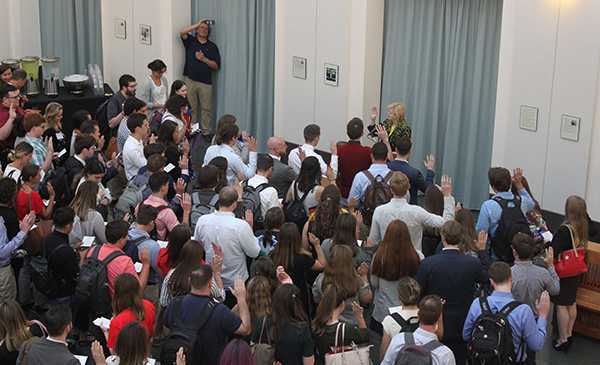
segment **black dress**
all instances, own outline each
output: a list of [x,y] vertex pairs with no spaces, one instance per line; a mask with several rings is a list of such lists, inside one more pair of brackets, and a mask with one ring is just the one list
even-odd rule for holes
[[[12,365],[16,364],[19,353],[18,349],[14,351],[9,351],[7,347],[6,340],[0,346],[0,364]],[[32,336],[43,338],[44,334],[40,326],[36,322],[30,326],[29,331]]]
[[57,160],[53,160],[54,167],[58,168],[64,164],[70,155],[69,151],[70,147],[70,142],[68,138],[64,132],[60,129],[56,130],[53,128],[49,128],[44,131],[43,138],[50,137],[52,140],[54,152],[60,153],[64,148],[65,152]]

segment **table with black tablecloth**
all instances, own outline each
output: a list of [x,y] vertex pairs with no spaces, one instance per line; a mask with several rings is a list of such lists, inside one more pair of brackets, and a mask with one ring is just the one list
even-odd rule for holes
[[57,102],[63,106],[63,120],[62,118],[63,131],[69,138],[74,128],[70,117],[77,111],[82,110],[86,110],[94,117],[96,109],[114,93],[108,84],[104,84],[104,94],[100,95],[95,95],[92,88],[88,86],[84,91],[83,95],[78,95],[72,94],[69,90],[64,87],[60,87],[59,95],[51,98],[42,92],[36,97],[28,96],[29,100],[24,104],[24,109],[38,109],[43,114],[47,105],[51,102]]

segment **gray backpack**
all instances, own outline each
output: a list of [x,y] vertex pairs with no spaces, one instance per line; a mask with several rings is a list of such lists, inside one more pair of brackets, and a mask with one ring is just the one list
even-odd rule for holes
[[128,212],[132,218],[134,217],[135,209],[139,203],[143,201],[145,197],[144,191],[149,188],[148,185],[148,181],[140,185],[138,181],[139,174],[131,180],[119,198],[115,206],[115,220],[119,220],[123,218]]
[[198,220],[201,216],[212,213],[216,211],[216,205],[219,200],[219,195],[217,194],[214,195],[209,202],[202,201],[200,194],[197,192],[192,192],[192,207],[190,211],[190,219],[189,221],[192,233],[195,232],[195,227]]
[[414,344],[414,336],[412,332],[406,332],[398,335],[404,335],[405,343],[398,353],[394,363],[396,365],[429,365],[433,364],[431,352],[441,346],[442,346],[442,343],[436,340],[429,342],[422,346]]

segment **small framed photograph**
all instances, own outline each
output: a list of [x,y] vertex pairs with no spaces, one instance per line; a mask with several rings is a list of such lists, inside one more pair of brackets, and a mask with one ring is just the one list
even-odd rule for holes
[[143,44],[151,45],[151,26],[148,25],[140,24],[140,42]]
[[114,20],[115,26],[115,35],[117,38],[126,39],[126,21],[122,19],[115,18]]
[[325,63],[325,81],[324,79],[325,84],[334,86],[338,87],[338,82],[339,66],[333,64]]

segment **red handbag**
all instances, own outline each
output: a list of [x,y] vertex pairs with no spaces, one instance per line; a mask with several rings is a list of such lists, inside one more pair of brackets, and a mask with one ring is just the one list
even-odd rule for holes
[[576,248],[575,241],[573,235],[572,227],[567,225],[570,233],[573,249],[561,253],[554,261],[554,266],[559,278],[564,278],[573,276],[587,272],[588,268],[585,262],[585,248]]

